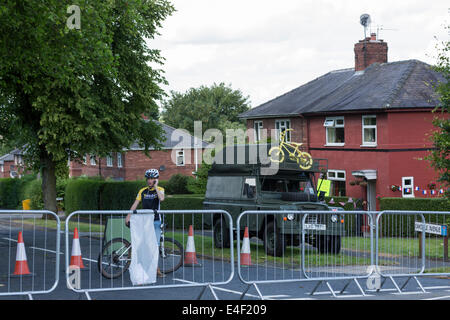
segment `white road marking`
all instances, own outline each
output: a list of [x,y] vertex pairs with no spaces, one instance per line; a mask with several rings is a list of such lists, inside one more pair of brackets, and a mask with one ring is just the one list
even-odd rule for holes
[[439,297],[435,297],[433,298],[421,299],[424,300],[437,300],[450,298],[450,296],[443,296]]
[[[30,247],[28,248],[42,251],[49,252],[56,254],[56,251],[51,250],[42,248],[34,247]],[[93,260],[88,258],[82,258],[83,260],[97,263],[97,260]],[[4,237],[3,239],[10,241],[17,242],[17,240]],[[60,251],[60,255],[62,255],[65,253],[61,252]]]

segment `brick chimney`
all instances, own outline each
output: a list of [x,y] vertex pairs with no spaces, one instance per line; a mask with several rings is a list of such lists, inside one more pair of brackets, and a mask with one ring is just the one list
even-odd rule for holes
[[355,71],[361,71],[365,69],[369,66],[374,63],[387,63],[388,60],[387,57],[388,48],[387,43],[382,40],[378,40],[376,37],[376,33],[371,33],[371,36],[366,38],[365,40],[359,40],[359,42],[355,44],[354,48],[355,56]]

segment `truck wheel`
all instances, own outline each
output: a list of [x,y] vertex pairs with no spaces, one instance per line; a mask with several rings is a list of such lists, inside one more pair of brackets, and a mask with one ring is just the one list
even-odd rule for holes
[[326,235],[322,235],[318,237],[316,245],[317,248],[321,254],[327,253],[330,254],[339,254],[341,249],[341,237],[339,236]]
[[214,224],[213,234],[214,244],[216,248],[229,248],[230,246],[230,241],[229,230],[226,225],[225,220],[222,216],[221,218],[217,219],[215,223]]
[[279,233],[276,229],[276,226],[274,221],[268,222],[265,228],[263,238],[264,236],[264,243],[265,251],[268,255],[275,256],[283,256],[285,248],[285,241],[284,236]]

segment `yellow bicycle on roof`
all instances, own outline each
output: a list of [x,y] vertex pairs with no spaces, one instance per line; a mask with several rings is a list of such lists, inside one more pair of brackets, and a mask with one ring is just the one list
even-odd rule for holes
[[[291,131],[294,129],[287,129],[282,131],[280,137],[280,142],[279,146],[272,147],[269,151],[269,156],[271,161],[280,163],[285,160],[285,155],[284,150],[288,152],[289,157],[292,161],[296,161],[300,168],[304,170],[311,168],[313,164],[313,160],[310,154],[306,152],[301,151],[299,148],[303,143],[290,142],[286,142],[286,135],[287,131]],[[291,153],[291,149],[293,150]]]

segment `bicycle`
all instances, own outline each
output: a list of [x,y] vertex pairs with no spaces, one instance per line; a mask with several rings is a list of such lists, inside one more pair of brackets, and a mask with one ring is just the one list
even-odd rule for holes
[[[288,152],[289,158],[294,161],[296,161],[300,168],[304,170],[308,170],[313,164],[313,160],[310,154],[306,152],[301,151],[299,148],[303,143],[289,142],[291,143],[286,142],[286,132],[294,130],[292,129],[287,129],[282,131],[280,137],[280,142],[279,146],[272,147],[269,151],[269,156],[271,161],[280,163],[284,161],[285,157],[284,149]],[[293,152],[290,151],[289,148],[293,148]]]
[[[132,250],[131,243],[127,240],[123,238],[114,238],[105,244],[98,258],[98,268],[103,277],[109,279],[113,279],[121,276],[125,272],[127,271],[131,263],[131,258]],[[176,240],[164,235],[165,224],[161,223],[161,233],[159,251],[158,267],[162,273],[166,274],[174,272],[180,268],[183,263],[184,253],[183,246]]]

